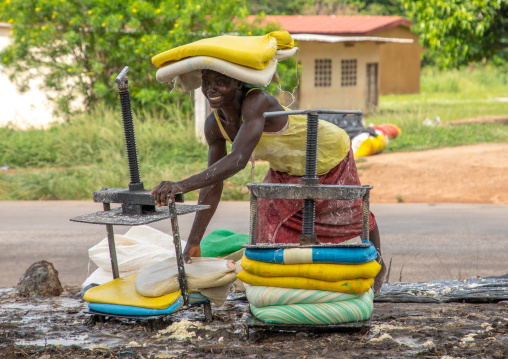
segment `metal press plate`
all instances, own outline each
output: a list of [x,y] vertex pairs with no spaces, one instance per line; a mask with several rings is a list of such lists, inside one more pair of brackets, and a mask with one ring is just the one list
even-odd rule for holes
[[[98,224],[123,225],[133,226],[136,225],[142,225],[170,218],[168,206],[162,207],[154,207],[157,209],[153,212],[141,215],[127,214],[122,213],[122,208],[118,207],[114,208],[109,211],[101,211],[94,213],[74,217],[70,219],[72,221],[85,223]],[[192,205],[176,204],[177,215],[182,215],[208,209],[209,205]]]
[[312,245],[301,245],[297,243],[286,244],[278,243],[274,244],[262,243],[260,244],[246,244],[242,245],[242,248],[257,249],[274,249],[297,248],[367,248],[371,246],[371,243],[349,243],[327,244],[327,243]]
[[315,185],[291,184],[257,183],[248,183],[247,185],[253,195],[259,198],[296,199],[312,199],[335,200],[359,200],[374,187],[371,186],[357,186],[335,185],[327,185],[323,184]]
[[169,314],[153,315],[122,315],[106,313],[95,311],[91,309],[88,309],[83,311],[84,314],[95,315],[106,317],[122,318],[131,319],[142,320],[146,320],[159,319],[170,315],[174,313]]

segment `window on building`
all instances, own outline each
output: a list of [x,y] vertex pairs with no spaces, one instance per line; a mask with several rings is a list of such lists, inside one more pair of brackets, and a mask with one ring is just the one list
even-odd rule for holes
[[315,59],[315,87],[331,87],[331,59]]
[[349,86],[356,86],[357,80],[357,60],[355,59],[349,59],[347,60],[341,60],[341,85],[342,87]]

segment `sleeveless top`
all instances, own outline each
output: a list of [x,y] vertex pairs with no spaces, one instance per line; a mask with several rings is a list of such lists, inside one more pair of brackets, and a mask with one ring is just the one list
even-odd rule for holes
[[[281,131],[275,132],[263,132],[261,137],[254,151],[255,158],[267,161],[273,170],[286,173],[293,176],[305,176],[306,147],[307,127],[307,115],[289,115],[287,125]],[[323,120],[318,120],[318,127],[317,170],[317,175],[324,175],[339,164],[347,155],[350,149],[350,139],[346,132],[339,127]],[[227,141],[232,142],[221,124],[217,111],[214,110],[215,118],[222,134]],[[256,87],[247,92],[246,97],[252,90],[258,90]],[[289,111],[289,109],[281,105],[285,111]]]

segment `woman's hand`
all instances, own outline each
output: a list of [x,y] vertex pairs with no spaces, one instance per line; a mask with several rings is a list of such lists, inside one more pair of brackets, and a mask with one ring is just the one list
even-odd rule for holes
[[169,202],[174,202],[175,194],[180,192],[184,192],[184,190],[180,183],[176,182],[166,181],[162,181],[158,186],[154,187],[151,193],[154,197],[156,203],[160,208],[162,205],[166,205],[166,195],[170,194]]
[[184,262],[188,264],[192,263],[191,257],[201,257],[201,254],[200,245],[186,245],[185,250],[184,248],[183,256]]

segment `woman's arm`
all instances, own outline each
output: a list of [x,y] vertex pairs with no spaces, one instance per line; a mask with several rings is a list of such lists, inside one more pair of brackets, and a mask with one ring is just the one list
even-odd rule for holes
[[211,162],[208,168],[204,171],[178,182],[164,181],[152,190],[156,203],[160,206],[165,204],[166,195],[170,192],[170,201],[174,200],[175,193],[180,192],[184,193],[217,184],[239,172],[246,166],[263,132],[265,121],[262,113],[270,110],[263,105],[263,101],[250,101],[250,96],[244,102],[242,109],[242,115],[244,120],[237,135],[234,140],[231,152],[223,157],[215,156],[215,138],[220,138],[216,133],[219,129],[212,114],[208,117],[206,122],[211,127],[207,130],[205,125],[205,136],[211,136],[211,140],[209,143],[211,153],[216,162]]
[[[198,204],[203,205],[210,205],[209,209],[197,212],[183,253],[185,263],[191,263],[191,257],[201,257],[200,244],[207,227],[217,208],[220,200],[223,188],[223,182],[219,182],[208,186],[201,189],[199,195]],[[205,124],[205,133],[207,141],[209,145],[208,160],[208,166],[212,165],[227,155],[226,146],[226,142],[222,137],[214,118],[210,119],[210,115]],[[210,123],[209,119],[214,121]]]
[[205,125],[205,134],[209,147],[209,153],[208,168],[204,171],[179,182],[164,181],[151,191],[158,205],[164,205],[167,193],[171,194],[170,201],[174,200],[174,194],[178,192],[186,193],[192,190],[201,188],[199,199],[199,204],[210,205],[210,209],[197,212],[183,255],[186,262],[190,263],[190,256],[200,256],[200,250],[199,245],[209,223],[215,212],[221,197],[223,185],[223,180],[232,176],[244,168],[247,164],[263,132],[265,125],[264,112],[283,110],[270,95],[262,94],[254,94],[245,100],[242,109],[243,122],[235,139],[230,153],[226,155],[226,144],[218,126],[213,113],[208,116]]

